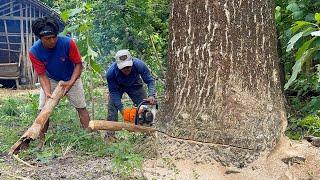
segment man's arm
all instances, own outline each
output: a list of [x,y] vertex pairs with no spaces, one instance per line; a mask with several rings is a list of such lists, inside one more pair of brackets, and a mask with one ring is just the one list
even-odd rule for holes
[[119,88],[116,82],[116,79],[112,73],[113,72],[108,71],[106,77],[108,83],[108,87],[110,96],[110,100],[114,103],[117,109],[123,114],[123,105],[121,101],[121,96]]
[[39,78],[40,84],[46,96],[46,98],[52,98],[51,89],[51,85],[49,79],[46,75],[47,74],[43,74],[39,75]]
[[29,57],[35,70],[39,77],[40,84],[47,98],[52,98],[51,91],[51,85],[49,80],[45,72],[46,72],[45,66],[30,50],[29,55]]
[[80,76],[83,69],[82,61],[81,60],[81,56],[76,44],[73,39],[70,40],[70,45],[69,56],[70,60],[75,64],[75,69],[74,67],[73,73],[70,80],[62,83],[65,89],[65,93],[67,93],[72,87],[75,82]]
[[150,71],[144,62],[140,61],[138,65],[139,71],[140,74],[144,82],[147,84],[148,88],[148,96],[150,97],[154,97],[155,99],[156,95],[156,92],[155,83]]
[[62,83],[62,87],[63,85],[65,89],[65,91],[64,93],[66,94],[72,87],[75,82],[80,76],[83,68],[82,63],[78,63],[80,64],[76,64],[72,75],[70,80]]

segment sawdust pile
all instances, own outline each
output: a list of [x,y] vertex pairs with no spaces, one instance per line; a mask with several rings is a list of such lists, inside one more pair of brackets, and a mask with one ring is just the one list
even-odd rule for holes
[[214,180],[219,179],[226,179],[230,180],[235,179],[277,179],[282,180],[305,179],[320,179],[320,149],[311,145],[309,142],[303,140],[302,142],[292,141],[287,138],[282,138],[282,139],[276,148],[270,153],[263,156],[247,167],[240,169],[239,168],[225,167],[216,162],[211,164],[199,164],[189,161],[173,161],[169,162],[164,159],[152,160],[146,161],[144,167],[144,175],[149,179],[155,178],[158,179],[210,179]]

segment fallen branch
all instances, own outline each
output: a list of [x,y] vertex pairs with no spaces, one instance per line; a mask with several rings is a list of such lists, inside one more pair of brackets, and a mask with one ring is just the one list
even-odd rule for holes
[[9,152],[9,155],[16,154],[20,150],[27,147],[30,141],[38,138],[41,131],[44,127],[55,106],[59,103],[60,99],[64,96],[64,89],[62,85],[61,87],[61,82],[59,82],[59,83],[52,94],[52,98],[48,99],[41,111],[38,115],[34,122],[31,126],[21,137],[11,148]]
[[108,121],[104,120],[92,120],[94,121],[90,121],[89,126],[88,128],[93,131],[98,130],[103,130],[116,131],[127,130],[133,132],[142,132],[151,133],[157,131],[156,129],[149,127],[139,126],[134,124],[121,122]]

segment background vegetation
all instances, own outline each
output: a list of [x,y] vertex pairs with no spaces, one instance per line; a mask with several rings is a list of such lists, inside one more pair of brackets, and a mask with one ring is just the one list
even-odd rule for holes
[[[106,115],[105,79],[104,77],[105,71],[113,60],[113,56],[118,49],[129,48],[133,55],[143,60],[148,64],[152,71],[157,83],[158,97],[163,94],[166,66],[168,35],[169,0],[42,0],[61,14],[61,18],[66,22],[66,27],[63,33],[71,32],[79,47],[85,62],[86,68],[82,76],[85,86],[86,96],[92,119],[105,119]],[[276,0],[275,16],[278,36],[278,51],[281,64],[282,83],[286,100],[289,124],[287,134],[290,138],[299,139],[306,135],[320,136],[320,68],[319,64],[320,56],[320,0]],[[106,144],[98,133],[89,134],[81,130],[75,111],[70,107],[67,101],[62,101],[52,116],[52,123],[46,140],[47,144],[45,150],[41,152],[36,152],[32,148],[22,154],[22,157],[35,157],[39,162],[46,163],[57,157],[64,156],[70,152],[94,156],[111,156],[113,160],[115,171],[127,179],[133,171],[141,166],[143,155],[134,151],[134,145],[142,139],[142,135],[134,135],[127,132],[119,132],[118,137],[122,140],[114,144]],[[29,97],[0,99],[0,153],[5,153],[33,121],[36,115],[38,96],[30,94]]]
[[320,30],[319,26],[320,22],[320,0],[277,0],[276,2],[277,6],[275,15],[279,42],[278,43],[278,50],[281,61],[281,66],[283,75],[282,84],[284,88],[287,102],[287,113],[289,124],[287,135],[294,139],[300,139],[304,136],[309,135],[320,136],[320,123],[319,119],[320,97],[320,69],[319,65],[320,55]]

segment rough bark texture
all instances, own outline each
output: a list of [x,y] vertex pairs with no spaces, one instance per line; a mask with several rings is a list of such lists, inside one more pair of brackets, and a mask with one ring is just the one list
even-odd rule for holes
[[[207,161],[214,159],[226,165],[235,165],[241,167],[257,158],[263,151],[272,149],[276,145],[286,126],[286,120],[279,78],[279,71],[276,44],[276,34],[274,20],[274,0],[205,0],[201,1],[191,0],[173,0],[171,9],[169,54],[166,101],[162,106],[163,111],[158,117],[162,117],[158,123],[158,127],[174,138],[160,137],[160,147],[163,147],[163,153],[175,157],[192,159],[203,159]],[[167,148],[169,144],[173,149]]]

